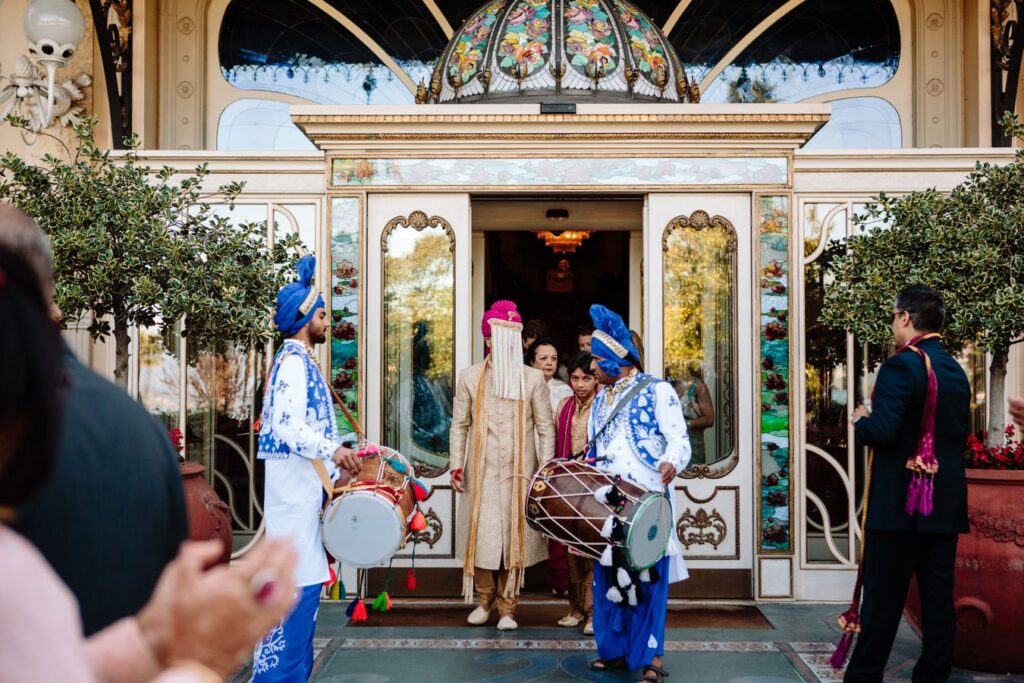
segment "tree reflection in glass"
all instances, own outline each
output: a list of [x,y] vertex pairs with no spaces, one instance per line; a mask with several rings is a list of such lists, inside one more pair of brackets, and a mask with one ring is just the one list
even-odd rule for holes
[[668,226],[663,240],[664,258],[664,290],[665,378],[672,383],[681,400],[689,431],[692,451],[691,466],[709,465],[729,457],[734,452],[734,379],[735,375],[734,336],[736,261],[736,237],[733,227],[722,217],[709,218],[701,211],[687,218],[681,217]]
[[452,417],[454,306],[454,241],[444,227],[395,225],[386,230],[383,238],[384,258],[383,284],[384,296],[383,334],[384,354],[384,444],[395,449],[412,459],[420,476],[439,476],[447,469],[449,458],[449,431]]

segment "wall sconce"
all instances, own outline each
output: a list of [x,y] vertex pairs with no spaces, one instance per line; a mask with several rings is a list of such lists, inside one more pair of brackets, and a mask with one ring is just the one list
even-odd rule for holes
[[[88,74],[82,74],[75,78],[56,83],[56,69],[66,66],[67,62],[74,54],[85,33],[84,16],[71,0],[33,0],[24,15],[23,29],[28,41],[29,57],[21,55],[12,74],[6,79],[0,75],[0,82],[7,80],[7,84],[0,91],[0,119],[12,114],[28,120],[30,130],[35,133],[54,124],[56,118],[66,126],[76,122],[82,109],[74,104],[85,97],[80,88],[92,84]],[[29,144],[34,140],[26,139]]]

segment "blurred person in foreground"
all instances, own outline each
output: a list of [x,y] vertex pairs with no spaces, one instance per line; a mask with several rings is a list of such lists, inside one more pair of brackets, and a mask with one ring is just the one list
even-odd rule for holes
[[[24,500],[12,527],[36,546],[77,599],[86,636],[139,611],[149,598],[165,566],[174,558],[188,530],[178,459],[163,425],[125,392],[78,361],[67,344],[58,340],[59,363],[64,367],[65,391],[61,421],[53,429],[57,453],[52,475],[33,497]],[[34,221],[16,207],[0,204],[0,247],[7,247],[31,268],[54,321],[61,317],[54,300],[54,283],[48,239]]]
[[75,599],[37,550],[7,524],[46,482],[57,463],[63,396],[66,392],[67,368],[63,362],[59,332],[49,313],[50,296],[28,262],[8,248],[0,247],[0,387],[0,506],[0,626],[0,683],[51,681],[70,683],[99,681],[181,683],[199,683],[225,680],[246,660],[256,639],[287,611],[294,602],[293,568],[295,556],[286,542],[263,542],[240,566],[203,569],[220,554],[220,542],[186,543],[161,575],[153,595],[136,617],[126,617],[84,640]]

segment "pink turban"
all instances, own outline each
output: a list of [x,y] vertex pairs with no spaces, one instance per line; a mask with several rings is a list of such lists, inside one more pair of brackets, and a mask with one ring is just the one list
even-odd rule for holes
[[522,319],[514,302],[507,300],[501,300],[494,303],[488,311],[484,314],[481,326],[483,335],[486,339],[491,337],[491,326],[489,321],[495,319],[522,323]]

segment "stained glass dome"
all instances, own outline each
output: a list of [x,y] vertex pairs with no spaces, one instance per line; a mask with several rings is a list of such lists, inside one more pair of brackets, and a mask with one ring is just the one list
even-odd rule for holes
[[448,44],[434,70],[430,84],[420,84],[417,102],[470,102],[514,98],[518,100],[601,101],[642,100],[672,102],[697,102],[700,96],[696,85],[691,85],[672,46],[654,22],[628,0],[492,0],[472,14]]

